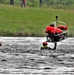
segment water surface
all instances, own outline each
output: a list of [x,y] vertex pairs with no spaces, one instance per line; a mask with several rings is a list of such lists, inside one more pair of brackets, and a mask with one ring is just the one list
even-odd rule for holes
[[[39,75],[74,75],[74,38],[67,38],[66,40],[59,42],[58,43],[57,49],[55,50],[40,50],[41,45],[42,47],[42,42],[43,42],[47,39],[44,37],[0,37],[0,41],[2,44],[2,46],[0,48],[0,74],[19,74],[32,75],[36,75],[34,74]],[[54,47],[54,44],[52,43],[47,44],[51,47]]]

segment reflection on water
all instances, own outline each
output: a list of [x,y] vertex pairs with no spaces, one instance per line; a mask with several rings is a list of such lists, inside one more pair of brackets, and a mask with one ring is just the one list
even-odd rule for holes
[[[74,73],[74,38],[69,38],[65,40],[58,43],[57,50],[40,50],[41,45],[42,47],[42,42],[45,41],[45,37],[0,37],[0,41],[2,44],[2,46],[0,48],[0,74],[17,74],[36,75],[34,74],[39,75],[57,75],[55,74],[60,75],[73,75]],[[49,46],[53,47],[53,44],[49,44]]]

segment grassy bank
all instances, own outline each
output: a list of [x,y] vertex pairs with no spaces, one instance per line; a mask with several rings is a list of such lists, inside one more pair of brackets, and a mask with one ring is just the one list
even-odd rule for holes
[[59,20],[63,21],[67,24],[65,25],[68,25],[69,30],[69,34],[70,36],[74,36],[74,32],[73,34],[74,28],[74,10],[68,10],[70,9],[65,10],[61,9],[57,9],[41,8],[31,8],[29,7],[23,8],[15,6],[4,5],[0,5],[0,36],[45,36],[45,27],[51,23],[51,22],[55,21],[55,16],[57,15],[59,16]]

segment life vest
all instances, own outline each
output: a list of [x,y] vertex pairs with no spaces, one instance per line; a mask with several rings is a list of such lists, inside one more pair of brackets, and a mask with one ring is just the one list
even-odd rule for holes
[[40,48],[42,49],[40,50],[45,49],[49,49],[49,47],[48,46],[44,46]]
[[62,31],[61,29],[50,26],[47,26],[45,32],[49,34],[57,34],[55,33],[59,34],[63,32]]
[[68,27],[66,26],[60,26],[59,24],[58,28],[62,30],[68,30]]

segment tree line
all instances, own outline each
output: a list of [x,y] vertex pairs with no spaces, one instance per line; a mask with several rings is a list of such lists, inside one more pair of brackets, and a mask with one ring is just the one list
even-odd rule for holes
[[[11,0],[9,0],[10,4],[13,5],[14,5],[15,2],[21,1],[21,6],[25,5],[23,6],[25,7],[27,3],[27,1],[32,2],[36,2],[33,0],[32,1],[26,0],[17,0],[19,1],[15,0],[17,1]],[[4,1],[6,0],[0,0],[0,3],[6,3],[4,2],[8,3],[8,0]],[[44,0],[39,0],[40,4],[40,7],[42,5],[42,1]]]
[[68,7],[66,8],[71,7],[73,7],[74,9],[74,0],[0,0],[0,3],[7,4],[15,5],[13,4],[18,5],[22,6],[21,7],[25,6],[24,7],[28,6],[32,7],[43,6],[50,7],[51,6],[64,7]]

